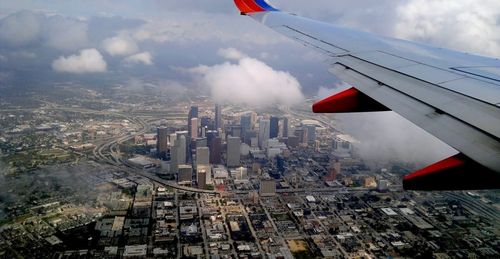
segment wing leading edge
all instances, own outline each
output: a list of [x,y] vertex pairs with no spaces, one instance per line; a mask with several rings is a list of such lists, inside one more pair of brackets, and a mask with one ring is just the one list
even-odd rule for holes
[[241,13],[306,46],[322,53],[331,65],[330,72],[344,81],[357,86],[332,96],[313,105],[313,112],[322,113],[367,112],[393,110],[461,152],[457,155],[437,163],[407,176],[403,179],[403,187],[408,190],[500,189],[500,60],[442,49],[402,40],[381,37],[304,18],[278,11],[263,0],[234,0]]

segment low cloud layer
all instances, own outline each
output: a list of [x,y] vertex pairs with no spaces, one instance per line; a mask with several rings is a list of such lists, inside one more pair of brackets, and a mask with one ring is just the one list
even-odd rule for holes
[[136,54],[135,54],[126,58],[124,61],[125,63],[129,65],[138,64],[149,65],[153,65],[153,57],[151,53],[149,52],[144,52]]
[[53,61],[52,66],[53,70],[60,72],[72,73],[76,74],[93,73],[101,73],[107,71],[107,66],[106,62],[103,57],[98,50],[94,49],[87,49],[79,51],[81,52],[77,55],[72,55],[68,57],[61,56],[57,59]]
[[500,28],[499,24],[500,14],[500,1],[494,0],[487,0],[479,2],[472,0],[444,1],[432,0],[412,0],[400,5],[397,9],[397,21],[394,26],[395,30],[395,36],[433,44],[445,47],[500,57]]
[[256,106],[291,105],[296,104],[304,100],[301,90],[301,86],[295,77],[286,72],[275,70],[262,61],[248,57],[244,54],[234,49],[220,49],[219,54],[224,58],[237,61],[235,63],[227,62],[213,66],[199,66],[190,70],[194,74],[200,76],[202,85],[208,87],[215,101],[223,103],[240,104]]
[[41,35],[42,29],[42,22],[44,18],[42,15],[35,14],[31,12],[27,11],[16,13],[8,16],[1,21],[0,26],[0,41],[7,44],[11,46],[24,46],[34,42],[34,41],[39,40]]
[[130,55],[135,53],[138,51],[138,47],[134,40],[132,38],[125,36],[119,36],[115,37],[109,38],[103,41],[103,47],[106,52],[113,56],[121,56]]
[[11,47],[22,47],[32,45],[38,45],[47,46],[64,51],[75,50],[89,45],[88,32],[88,27],[86,23],[77,19],[70,18],[59,15],[48,16],[43,14],[26,11],[22,11],[9,15],[0,21],[0,42]]
[[450,156],[456,154],[455,150],[417,126],[393,112],[384,112],[380,113],[371,113],[353,114],[335,115],[339,125],[342,129],[361,142],[355,146],[363,159],[373,163],[384,163],[390,161],[395,161],[415,163],[417,166],[422,167],[433,163]]

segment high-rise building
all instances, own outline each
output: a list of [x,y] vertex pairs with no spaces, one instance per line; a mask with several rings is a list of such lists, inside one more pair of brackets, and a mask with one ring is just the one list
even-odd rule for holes
[[196,148],[203,147],[208,147],[207,138],[203,137],[201,138],[197,138],[196,141]]
[[259,193],[260,191],[260,196],[272,196],[276,195],[276,182],[272,179],[261,179],[260,184],[260,188]]
[[210,163],[213,164],[220,164],[221,162],[222,144],[222,140],[220,137],[216,137],[210,142],[209,146],[210,152]]
[[259,136],[258,143],[259,141],[259,146],[261,149],[265,149],[270,136],[270,120],[265,119],[261,119],[259,123]]
[[307,130],[307,141],[305,142],[311,143],[309,142],[314,142],[316,139],[316,126],[314,125],[308,125],[310,124],[302,126]]
[[307,143],[308,141],[308,133],[307,129],[303,128],[297,128],[295,129],[295,133],[294,135],[298,137],[298,142],[301,143]]
[[190,109],[189,115],[187,116],[191,119],[192,118],[198,118],[199,110],[198,106],[192,106]]
[[293,149],[294,148],[298,147],[299,143],[299,138],[297,136],[293,135],[289,136],[286,142],[286,143],[288,147]]
[[187,161],[186,156],[186,139],[185,135],[181,134],[182,135],[177,135],[177,139],[173,142],[173,146],[171,146],[171,172],[174,173],[178,173],[178,171],[179,165],[186,164]]
[[270,122],[270,138],[277,138],[279,134],[279,120],[281,120],[277,117],[271,117]]
[[165,159],[167,155],[168,149],[168,141],[169,133],[167,128],[157,128],[157,153],[159,158]]
[[242,141],[246,143],[247,142],[246,137],[246,133],[250,130],[252,129],[252,120],[251,115],[244,115],[240,117],[241,130],[242,136]]
[[178,168],[178,183],[183,184],[188,184],[190,185],[192,181],[192,166],[190,165],[179,165]]
[[191,139],[195,139],[198,138],[199,134],[199,119],[197,118],[192,118],[190,124],[190,129]]
[[192,131],[192,119],[194,118],[198,118],[198,116],[199,110],[197,106],[191,106],[188,115],[188,132],[191,133]]
[[333,154],[337,157],[350,157],[353,149],[350,139],[342,135],[338,135],[332,140]]
[[201,127],[201,137],[204,138],[206,137],[206,133],[208,129],[208,128],[206,125],[205,127]]
[[285,138],[289,137],[289,119],[286,117],[284,117],[283,122],[283,132],[282,136]]
[[241,141],[239,137],[228,137],[227,142],[227,166],[230,167],[236,167],[240,166],[240,161],[241,155],[240,151]]
[[198,188],[201,189],[206,189],[207,182],[206,181],[207,172],[203,170],[201,170],[197,172],[197,180]]
[[196,149],[196,163],[197,167],[201,165],[209,165],[209,156],[210,152],[208,147],[200,147]]
[[242,115],[240,118],[240,123],[243,129],[248,130],[252,129],[252,119],[250,114],[246,115]]
[[[246,143],[246,144],[250,145],[253,143],[251,142],[252,138],[253,138],[257,139],[258,133],[257,131],[253,130],[247,130],[245,133],[244,139],[244,143]],[[255,144],[255,146],[259,145],[257,144],[259,143]]]
[[221,106],[218,104],[216,104],[215,107],[215,130],[221,129],[223,125],[222,124],[222,115]]
[[211,166],[209,165],[199,165],[196,170],[197,174],[197,179],[195,180],[199,181],[199,172],[205,173],[204,178],[205,176],[205,182],[206,184],[210,184],[213,183],[212,179]]

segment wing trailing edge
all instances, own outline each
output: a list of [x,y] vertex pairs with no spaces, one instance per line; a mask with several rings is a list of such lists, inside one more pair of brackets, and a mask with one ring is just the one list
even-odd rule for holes
[[493,171],[470,159],[463,154],[459,154],[441,161],[415,172],[404,177],[403,182],[403,186],[405,190],[443,191],[444,190],[469,190],[492,189],[500,189],[500,175]]
[[313,105],[313,113],[343,113],[366,112],[370,112],[391,111],[389,109],[375,100],[353,87],[318,102]]

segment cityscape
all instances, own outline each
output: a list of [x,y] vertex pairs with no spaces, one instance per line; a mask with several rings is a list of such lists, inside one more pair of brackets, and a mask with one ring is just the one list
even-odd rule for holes
[[201,259],[302,259],[323,258],[346,259],[462,259],[500,259],[500,1],[442,0],[367,1],[215,0],[78,0],[0,0],[0,259],[137,259],[148,258]]
[[280,107],[255,110],[234,105],[214,103],[209,97],[171,99],[151,96],[109,100],[107,96],[93,90],[82,89],[66,98],[44,98],[22,107],[13,99],[2,99],[0,142],[2,158],[2,178],[0,244],[0,257],[5,258],[171,258],[373,258],[400,257],[423,258],[497,258],[500,250],[498,200],[497,192],[407,192],[402,190],[401,181],[403,175],[415,169],[414,165],[395,162],[376,165],[366,164],[356,151],[358,140],[336,128],[335,118],[327,115],[312,115],[308,110],[310,102],[294,108]]

